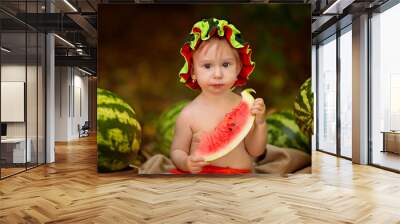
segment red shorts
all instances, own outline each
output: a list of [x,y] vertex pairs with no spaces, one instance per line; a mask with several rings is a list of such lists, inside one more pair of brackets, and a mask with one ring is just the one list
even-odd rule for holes
[[[249,170],[243,169],[239,169],[220,167],[209,165],[207,165],[203,167],[203,169],[198,173],[195,174],[242,174],[251,173],[251,171]],[[190,174],[190,172],[181,170],[179,169],[173,169],[169,171],[169,173],[176,174]]]

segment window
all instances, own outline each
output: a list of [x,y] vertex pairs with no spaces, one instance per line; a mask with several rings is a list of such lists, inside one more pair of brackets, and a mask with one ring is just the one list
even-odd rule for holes
[[371,58],[372,62],[371,67],[371,97],[370,101],[371,107],[370,115],[372,124],[371,125],[372,154],[371,155],[373,164],[397,170],[400,170],[400,132],[395,132],[400,130],[400,103],[399,99],[400,93],[400,64],[398,59],[400,50],[400,31],[397,24],[400,20],[400,4],[399,4],[379,14],[374,14],[371,20]]
[[352,37],[351,26],[349,26],[343,30],[340,39],[340,154],[345,157],[352,158]]
[[[41,164],[45,163],[45,62],[46,55],[45,48],[45,34],[34,28],[31,28],[22,22],[7,14],[0,12],[0,16],[5,21],[9,21],[9,23],[0,23],[0,44],[1,50],[0,65],[1,99],[7,99],[2,101],[0,108],[1,114],[6,115],[1,118],[1,123],[3,128],[0,149],[0,177],[1,179],[37,166]],[[18,5],[24,12],[33,13],[39,12],[39,6],[43,4],[43,1],[35,1],[33,2],[19,2]],[[7,3],[0,3],[1,6],[7,6]],[[18,108],[13,110],[9,108]]]
[[318,107],[317,111],[318,115],[318,149],[324,151],[332,153],[336,153],[336,91],[336,54],[336,36],[334,35],[323,43],[319,45],[318,52]]

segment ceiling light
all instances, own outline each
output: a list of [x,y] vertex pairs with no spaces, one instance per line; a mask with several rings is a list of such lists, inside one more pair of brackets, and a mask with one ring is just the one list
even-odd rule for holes
[[1,47],[1,51],[3,51],[7,53],[10,53],[12,51],[4,47]]
[[79,70],[84,73],[90,76],[93,75],[93,74],[89,72],[78,67],[78,71]]
[[78,10],[67,0],[63,0],[65,4],[67,4],[74,12],[78,12]]
[[343,9],[344,9],[352,3],[355,1],[353,0],[337,0],[331,4],[327,9],[326,8],[322,14],[339,14],[343,13]]
[[79,55],[84,55],[83,49],[79,48],[77,48],[76,51],[78,54]]
[[337,0],[326,9],[324,11],[322,14],[326,14],[331,13],[332,10],[335,9],[340,1],[341,0]]
[[60,36],[56,34],[53,35],[68,45],[73,48],[75,48],[75,45],[74,45],[65,39]]

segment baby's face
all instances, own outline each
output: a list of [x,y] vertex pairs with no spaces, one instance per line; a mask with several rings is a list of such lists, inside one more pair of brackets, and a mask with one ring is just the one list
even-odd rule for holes
[[229,44],[225,39],[213,38],[202,43],[200,47],[193,53],[193,69],[192,73],[202,90],[217,93],[223,92],[229,90],[234,84],[240,71],[242,66],[240,61],[238,52],[233,48]]

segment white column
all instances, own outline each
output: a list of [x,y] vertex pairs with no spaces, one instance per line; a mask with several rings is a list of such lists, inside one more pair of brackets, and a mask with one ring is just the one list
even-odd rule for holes
[[54,41],[54,35],[50,33],[46,36],[46,45],[47,53],[46,51],[47,69],[47,75],[46,79],[47,91],[46,93],[47,101],[46,116],[47,114],[46,123],[46,142],[47,146],[46,151],[46,163],[50,163],[55,161],[55,150],[54,146],[55,126],[55,68],[55,57],[54,50],[55,46]]
[[[51,32],[46,35],[46,97],[46,163],[50,163],[55,162],[55,147],[54,143],[55,127],[55,43],[54,36]],[[46,1],[47,12],[54,12],[54,7],[50,1]]]
[[364,14],[359,17],[353,19],[352,28],[353,33],[352,36],[352,51],[353,49],[352,60],[353,65],[352,70],[353,75],[352,84],[352,93],[353,97],[352,102],[352,162],[359,164],[368,164],[368,38],[368,16]]

